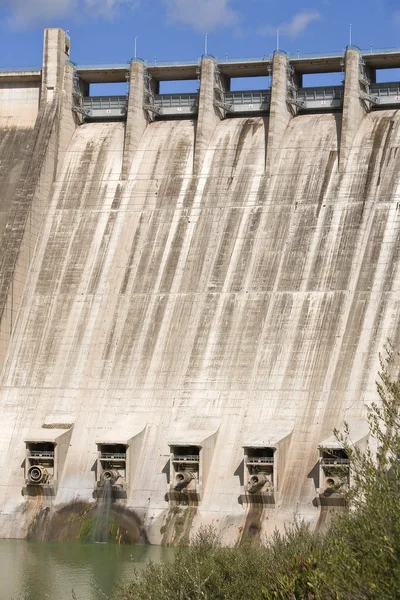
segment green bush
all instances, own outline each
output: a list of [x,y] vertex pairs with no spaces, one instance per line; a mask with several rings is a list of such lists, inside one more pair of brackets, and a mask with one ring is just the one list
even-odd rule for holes
[[315,557],[318,552],[318,537],[311,534],[307,527],[299,524],[288,530],[286,536],[275,535],[266,546],[245,544],[236,548],[228,548],[221,546],[218,536],[211,528],[202,528],[194,538],[191,545],[178,547],[173,565],[167,563],[149,564],[143,571],[134,573],[134,578],[118,595],[118,600],[130,600],[135,598],[143,600],[170,599],[200,600],[205,598],[214,599],[237,599],[260,600],[268,598],[302,598],[303,589],[308,591],[307,583],[308,573],[314,569]]
[[393,370],[397,366],[393,349],[389,344],[382,364],[377,387],[381,402],[371,407],[369,420],[372,437],[376,440],[378,449],[375,454],[369,449],[364,453],[353,447],[347,435],[336,434],[350,456],[353,479],[349,497],[350,508],[334,519],[327,532],[323,535],[313,532],[304,524],[296,523],[287,529],[284,535],[277,533],[264,544],[242,544],[235,548],[222,547],[218,536],[212,528],[204,528],[193,538],[191,546],[178,547],[174,563],[150,564],[140,572],[134,572],[132,580],[117,595],[118,600],[361,600],[394,600],[400,598],[400,384],[398,373],[393,376]]

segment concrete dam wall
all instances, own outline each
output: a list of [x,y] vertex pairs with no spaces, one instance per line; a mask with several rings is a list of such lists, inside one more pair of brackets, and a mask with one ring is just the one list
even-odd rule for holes
[[[376,399],[375,381],[379,365],[378,355],[388,337],[399,344],[400,118],[396,108],[364,111],[355,125],[353,139],[344,160],[343,132],[347,111],[286,114],[286,102],[275,104],[273,86],[270,112],[216,119],[210,135],[195,118],[146,121],[133,146],[129,121],[89,121],[69,116],[69,136],[58,137],[57,166],[47,200],[36,213],[40,225],[23,288],[20,307],[7,344],[0,394],[0,534],[4,537],[25,537],[38,521],[43,529],[62,513],[67,520],[76,508],[97,503],[106,478],[112,482],[115,505],[134,516],[142,536],[153,543],[174,543],[203,524],[215,524],[231,544],[245,534],[269,532],[298,516],[321,527],[328,513],[343,506],[343,490],[337,486],[326,492],[325,478],[336,479],[330,459],[348,465],[331,434],[347,420],[354,444],[365,444],[367,406]],[[56,118],[66,114],[65,86]],[[331,448],[333,458],[325,459],[319,445]]]

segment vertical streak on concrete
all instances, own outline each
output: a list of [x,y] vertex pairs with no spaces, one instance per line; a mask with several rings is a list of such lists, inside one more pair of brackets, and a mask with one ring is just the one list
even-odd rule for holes
[[144,64],[139,61],[132,61],[130,68],[130,85],[128,103],[124,145],[123,161],[121,178],[126,180],[133,157],[148,123],[143,106],[144,100]]
[[362,119],[366,113],[366,109],[365,105],[360,98],[360,54],[358,50],[353,48],[348,48],[345,57],[345,83],[343,111],[339,160],[339,172],[343,172],[356,135],[359,129]]
[[287,102],[287,73],[288,59],[285,54],[276,52],[273,59],[272,70],[271,102],[270,107],[269,127],[267,140],[266,159],[266,170],[267,176],[270,176],[276,158],[284,135],[288,124],[293,117],[293,113],[290,106]]
[[207,150],[217,125],[224,116],[222,111],[215,106],[215,81],[217,70],[217,63],[213,58],[203,57],[201,65],[201,76],[199,98],[198,118],[195,137],[194,160],[194,175],[199,173]]
[[57,149],[57,171],[58,171],[64,159],[67,149],[78,124],[82,122],[82,117],[73,112],[73,86],[74,70],[73,66],[68,64],[64,66],[63,75],[63,79],[60,90],[60,97],[58,101],[59,111],[59,119],[54,122],[57,127],[58,144]]
[[57,171],[59,151],[67,146],[75,128],[75,122],[70,109],[72,105],[72,67],[65,67],[69,56],[69,39],[65,32],[60,29],[45,29],[44,39],[41,101],[34,133],[34,143],[30,152],[26,159],[0,247],[0,370],[3,367],[9,343],[17,318],[26,279],[34,249],[39,236],[48,204],[51,188]]

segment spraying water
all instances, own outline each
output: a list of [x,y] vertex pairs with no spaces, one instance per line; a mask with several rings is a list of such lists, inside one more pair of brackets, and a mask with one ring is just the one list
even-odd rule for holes
[[109,536],[109,522],[110,510],[112,499],[112,483],[110,479],[105,479],[101,497],[98,499],[96,511],[95,522],[93,532],[93,542],[98,543],[107,543]]

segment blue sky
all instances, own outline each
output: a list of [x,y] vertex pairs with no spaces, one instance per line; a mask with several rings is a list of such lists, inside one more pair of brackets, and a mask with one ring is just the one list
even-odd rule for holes
[[274,2],[270,0],[0,0],[1,31],[0,40],[0,66],[39,66],[41,62],[43,27],[60,27],[69,30],[71,38],[71,59],[79,64],[126,62],[134,55],[134,36],[138,38],[138,56],[150,61],[165,61],[179,59],[195,59],[204,52],[204,33],[208,33],[208,52],[218,57],[249,57],[269,54],[275,49],[276,29],[280,28],[280,47],[288,52],[313,53],[342,50],[348,43],[350,22],[353,30],[353,43],[363,48],[400,47],[400,0],[321,0]]

